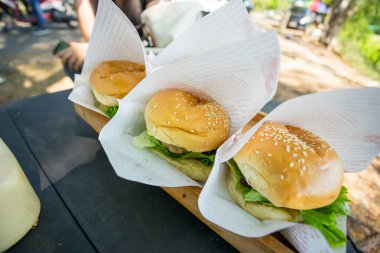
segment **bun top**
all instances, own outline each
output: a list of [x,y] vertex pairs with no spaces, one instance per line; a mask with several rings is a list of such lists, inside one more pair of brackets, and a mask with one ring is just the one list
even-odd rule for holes
[[137,63],[127,61],[119,60],[114,60],[110,61],[106,61],[99,64],[92,72],[90,76],[90,82],[93,89],[99,94],[108,96],[116,98],[122,98],[132,90],[146,75],[145,70],[145,66]]
[[278,123],[270,122],[265,122],[256,132],[234,158],[248,184],[259,192],[273,204],[278,207],[283,207],[300,210],[305,210],[319,208],[331,204],[338,196],[343,183],[343,164],[336,152],[330,147],[328,143],[312,133],[297,127],[283,125]]
[[175,89],[161,91],[155,94],[149,101],[146,107],[145,114],[145,119],[148,133],[162,142],[186,149],[187,151],[200,152],[204,152],[213,150],[220,146],[229,136],[230,126],[231,124],[227,114],[224,110],[218,103],[199,98],[187,92]]

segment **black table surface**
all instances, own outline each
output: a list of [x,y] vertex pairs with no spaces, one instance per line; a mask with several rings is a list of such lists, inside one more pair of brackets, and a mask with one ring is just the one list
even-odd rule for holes
[[[67,99],[70,91],[65,91],[26,99],[5,105],[0,107],[0,136],[15,155],[41,201],[41,212],[37,226],[6,252],[235,252],[235,249],[161,189],[125,180],[116,175],[97,139],[98,134],[75,114],[72,103]],[[278,103],[272,102],[265,107],[266,112],[272,110]],[[352,248],[349,243],[349,252]]]

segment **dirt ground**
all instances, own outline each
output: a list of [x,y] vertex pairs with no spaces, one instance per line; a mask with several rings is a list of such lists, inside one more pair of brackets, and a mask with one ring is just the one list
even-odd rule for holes
[[[19,26],[7,34],[0,33],[0,105],[20,99],[45,93],[50,93],[72,88],[73,84],[69,78],[65,77],[60,61],[53,56],[51,52],[60,39],[71,41],[80,39],[80,33],[75,29],[69,29],[64,25],[50,24],[51,34],[39,37],[31,35],[29,27],[23,27]],[[282,52],[281,57],[281,71],[278,89],[275,99],[282,101],[305,94],[317,92],[362,87],[380,87],[380,83],[363,76],[354,67],[347,64],[336,55],[316,43],[308,41],[299,36],[290,33],[278,36]],[[352,202],[352,214],[348,221],[348,233],[360,249],[366,252],[380,252],[380,208],[378,204],[380,197],[380,160],[376,159],[369,168],[360,173],[346,175],[346,180]],[[258,16],[254,19],[265,28],[265,24]]]
[[26,26],[17,26],[8,33],[0,33],[0,105],[2,104],[20,99],[45,93],[49,93],[71,88],[73,84],[64,74],[60,60],[53,56],[51,52],[60,39],[71,41],[80,39],[80,34],[78,30],[68,29],[65,24],[49,24],[51,33],[46,36],[35,36],[31,34],[31,28]]

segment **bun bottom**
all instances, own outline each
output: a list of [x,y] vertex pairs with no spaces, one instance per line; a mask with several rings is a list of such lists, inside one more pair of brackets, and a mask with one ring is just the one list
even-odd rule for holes
[[193,179],[198,181],[205,182],[207,179],[211,171],[212,167],[213,166],[206,166],[201,162],[197,160],[193,159],[187,159],[181,158],[174,160],[167,157],[158,152],[153,149],[150,149],[150,151],[160,156],[173,165],[183,173]]
[[295,210],[291,210],[283,208],[269,206],[253,202],[245,202],[244,197],[238,190],[236,187],[237,182],[230,168],[228,168],[228,176],[227,180],[228,188],[230,194],[233,200],[242,208],[257,219],[264,220],[268,219],[289,221],[296,222],[301,222],[299,211]]
[[116,98],[102,94],[101,94],[98,92],[92,87],[91,88],[92,92],[95,98],[99,103],[104,105],[107,106],[114,106],[118,105],[118,102]]

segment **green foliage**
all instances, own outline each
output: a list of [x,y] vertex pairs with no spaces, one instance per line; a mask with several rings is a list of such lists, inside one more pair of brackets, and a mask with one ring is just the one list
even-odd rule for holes
[[376,34],[376,26],[380,31],[380,8],[378,0],[371,0],[369,1],[360,1],[355,12],[346,22],[339,35],[339,40],[341,41],[342,47],[340,51],[344,58],[350,61],[360,68],[363,69],[374,78],[380,80],[380,35]]
[[374,68],[376,68],[380,69],[379,66],[377,66],[380,61],[380,35],[371,35],[373,36],[369,36],[364,42],[361,50],[364,56],[366,56],[371,63],[372,63]]
[[286,10],[289,8],[290,8],[292,1],[290,0],[282,0],[284,1],[276,0],[251,0],[251,1],[254,5],[256,9],[261,10],[275,10],[277,9]]
[[332,4],[333,2],[333,0],[324,0],[320,1],[322,2],[328,6]]

